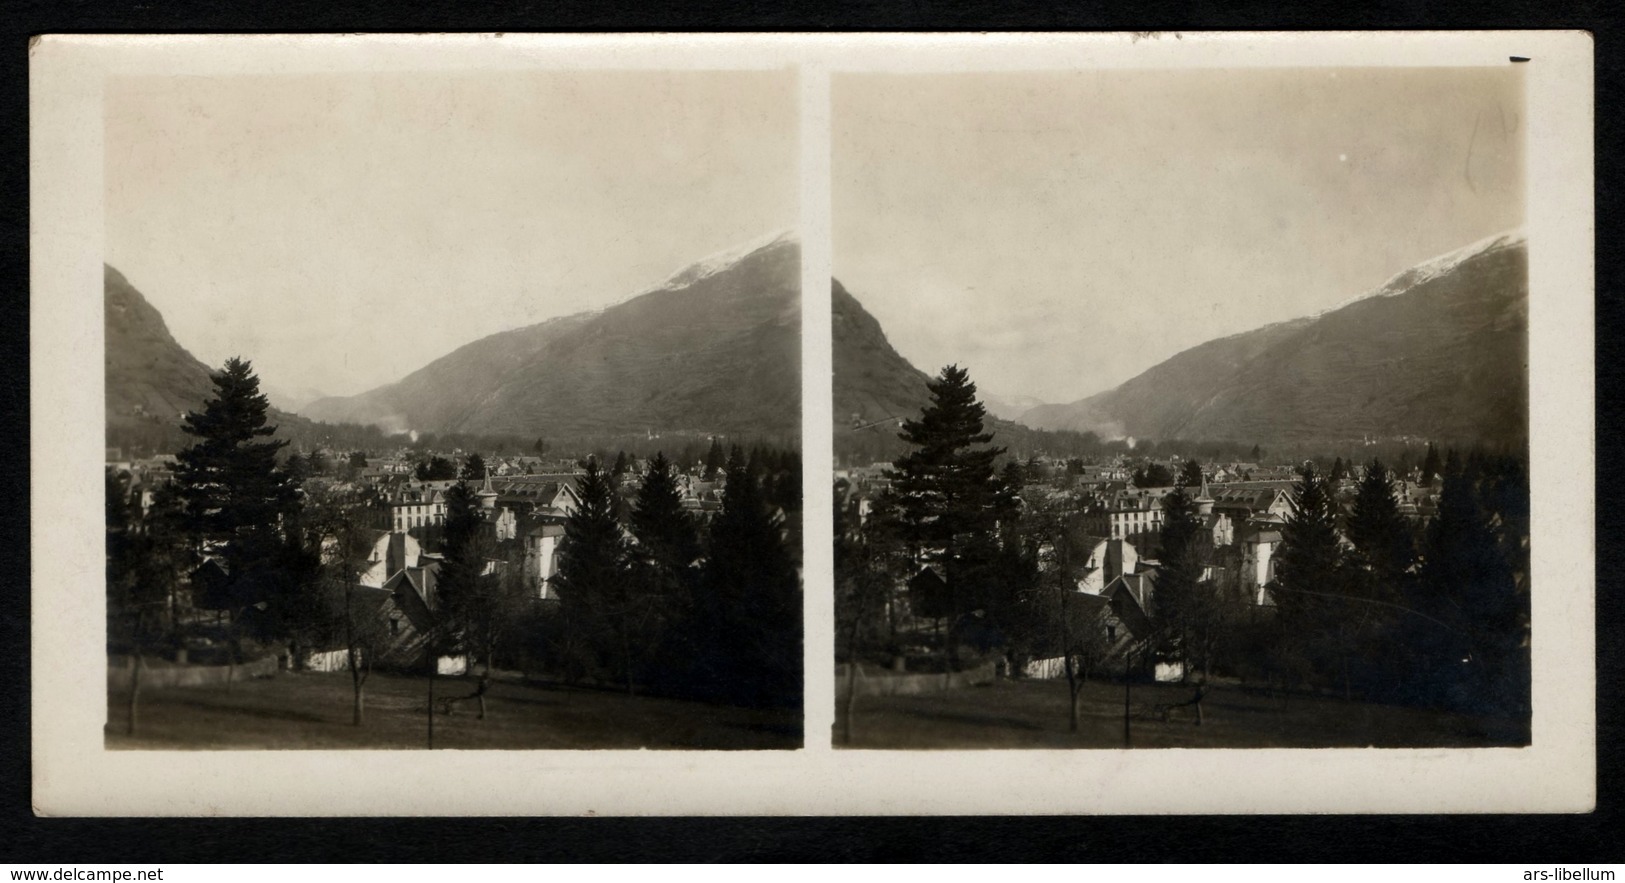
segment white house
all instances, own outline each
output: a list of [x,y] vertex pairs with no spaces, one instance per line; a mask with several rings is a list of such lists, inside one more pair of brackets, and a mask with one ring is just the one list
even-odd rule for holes
[[1281,533],[1275,530],[1253,530],[1241,542],[1241,556],[1240,587],[1258,605],[1273,604],[1265,587],[1274,581],[1274,553],[1281,541]]
[[549,599],[558,597],[549,580],[557,573],[559,544],[564,534],[564,524],[551,520],[531,530],[526,537],[525,548],[524,573],[527,584],[535,586],[538,599]]
[[360,585],[381,589],[389,578],[402,570],[419,566],[422,550],[417,538],[403,531],[393,531],[388,533],[381,533],[374,543],[368,559],[368,567],[360,576],[358,581]]

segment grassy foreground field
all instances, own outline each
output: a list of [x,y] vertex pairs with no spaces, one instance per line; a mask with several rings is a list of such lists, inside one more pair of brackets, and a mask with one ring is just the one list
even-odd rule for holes
[[[1272,696],[1235,687],[1211,686],[1203,703],[1204,722],[1198,727],[1193,708],[1176,708],[1166,723],[1155,713],[1156,706],[1184,702],[1193,696],[1193,687],[1170,684],[1135,684],[1132,691],[1130,725],[1133,748],[1339,747],[1467,747],[1528,745],[1528,722],[1301,695]],[[1089,682],[1083,690],[1079,733],[1070,733],[1066,682],[1056,681],[998,681],[991,685],[916,696],[860,696],[857,700],[851,744],[843,743],[845,703],[838,703],[835,737],[838,748],[1123,748],[1124,691],[1121,684]]]
[[[426,747],[426,678],[373,674],[366,683],[366,719],[361,727],[351,725],[352,692],[349,674],[281,673],[277,677],[244,681],[231,685],[142,690],[136,736],[127,736],[127,692],[110,689],[105,743],[109,749],[370,749]],[[493,682],[488,694],[486,720],[478,720],[475,702],[460,703],[454,715],[435,715],[435,748],[458,749],[790,749],[802,746],[800,710],[760,710],[527,683],[504,678]],[[474,680],[462,678],[436,678],[436,700],[473,693]]]

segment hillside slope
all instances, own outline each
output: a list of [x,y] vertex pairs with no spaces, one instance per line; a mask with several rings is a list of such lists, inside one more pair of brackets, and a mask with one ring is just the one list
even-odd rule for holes
[[1108,438],[1134,434],[1171,437],[1145,431],[1142,427],[1179,425],[1190,412],[1202,408],[1218,397],[1236,372],[1275,345],[1306,327],[1312,320],[1298,319],[1203,343],[1157,365],[1108,392],[1068,404],[1043,405],[1021,414],[1018,421],[1035,428],[1092,431]]
[[1318,316],[1272,325],[1186,350],[1112,390],[1072,403],[1034,409],[1021,417],[1031,427],[1096,431],[1103,435],[1262,442],[1335,440],[1403,436],[1512,443],[1527,435],[1527,253],[1523,235],[1510,233],[1476,243],[1403,272],[1363,298]]
[[214,393],[209,369],[173,338],[162,316],[119,271],[104,264],[105,408],[109,426],[128,425],[156,419],[175,423],[184,412],[197,409]]
[[[181,428],[185,412],[201,409],[215,394],[211,369],[173,338],[162,315],[117,269],[104,267],[105,388],[106,444],[128,456],[146,456],[157,453],[174,453],[196,441]],[[267,412],[268,423],[277,427],[276,437],[306,450],[346,446],[352,449],[376,448],[385,443],[385,437],[373,428],[332,426],[311,421],[271,405]],[[272,382],[262,376],[262,393],[273,386]]]
[[832,319],[833,417],[837,430],[891,419],[916,417],[929,398],[926,386],[928,377],[893,349],[879,323],[838,280],[832,280]]
[[391,430],[549,435],[684,430],[745,434],[796,432],[800,423],[800,353],[799,242],[786,234],[763,244],[695,264],[648,291],[602,311],[573,315],[477,340],[394,383],[354,397],[319,399],[301,411],[304,416],[330,422],[372,423]]

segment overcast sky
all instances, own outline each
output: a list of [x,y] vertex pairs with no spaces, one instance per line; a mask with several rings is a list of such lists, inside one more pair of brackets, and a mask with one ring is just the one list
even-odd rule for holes
[[797,222],[797,98],[794,72],[574,72],[135,78],[109,81],[106,92],[106,258],[156,305],[179,342],[212,367],[233,354],[251,358],[268,386],[350,395],[393,380],[480,336],[621,301],[694,261]]
[[834,273],[879,320],[895,348],[928,374],[957,361],[986,392],[1068,402],[1116,385],[1177,352],[1208,340],[1341,305],[1415,263],[1523,224],[1522,85],[1516,64],[1504,68],[1139,71],[925,75],[838,75],[832,84]]

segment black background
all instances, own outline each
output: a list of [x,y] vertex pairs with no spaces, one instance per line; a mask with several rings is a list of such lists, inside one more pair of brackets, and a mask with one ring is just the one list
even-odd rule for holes
[[[1147,0],[1119,5],[1026,2],[702,3],[509,2],[473,5],[453,2],[122,2],[0,2],[0,294],[7,308],[0,316],[0,500],[6,501],[0,549],[0,864],[243,862],[823,861],[1430,862],[1600,863],[1625,861],[1625,821],[1620,817],[1621,675],[1618,506],[1618,430],[1610,425],[1623,355],[1613,330],[1620,325],[1618,160],[1620,137],[1620,12],[1603,2],[1443,2],[1388,0],[1358,4]],[[1597,255],[1598,671],[1598,804],[1595,813],[1563,816],[1029,817],[714,819],[113,819],[36,819],[30,805],[29,682],[29,520],[27,39],[40,33],[159,33],[533,31],[1256,30],[1409,29],[1586,29],[1596,36]]]

